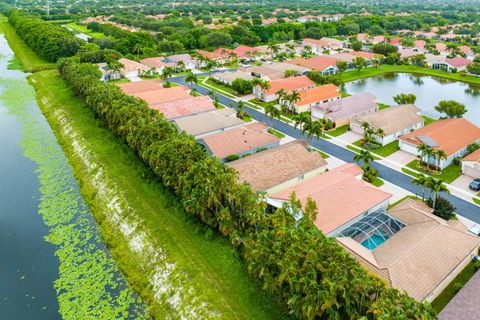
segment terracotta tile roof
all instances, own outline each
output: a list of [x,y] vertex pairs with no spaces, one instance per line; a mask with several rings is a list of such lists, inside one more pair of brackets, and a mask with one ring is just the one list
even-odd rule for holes
[[135,61],[124,58],[120,58],[119,61],[123,66],[122,71],[125,72],[130,72],[139,70],[144,71],[149,70],[149,67],[145,66],[145,65]]
[[166,66],[166,64],[162,61],[166,58],[162,57],[154,57],[152,58],[148,58],[140,60],[140,64],[141,63],[151,68],[158,68]]
[[312,151],[308,151],[306,142],[301,140],[296,140],[291,142],[270,150],[264,151],[248,157],[243,158],[227,164],[238,172],[240,181],[249,183],[255,191],[264,191],[296,177],[301,176],[319,168],[328,165],[318,152]]
[[240,45],[234,49],[233,52],[240,58],[248,56],[248,53],[253,53],[251,52],[259,51],[255,48],[243,45]]
[[390,40],[390,44],[395,45],[401,44],[401,38],[391,38]]
[[269,68],[261,66],[252,66],[254,67],[241,68],[238,70],[242,71],[247,72],[251,74],[253,73],[254,74],[259,75],[263,77],[267,77],[271,80],[275,80],[282,79],[284,78],[284,74],[281,72],[279,72]]
[[472,61],[468,59],[461,57],[454,57],[456,58],[446,59],[446,62],[452,66],[457,68],[460,67],[464,67],[470,64]]
[[415,40],[414,43],[414,47],[421,49],[424,49],[426,44],[427,43],[423,40]]
[[468,54],[472,53],[472,49],[469,46],[463,45],[459,46],[458,45],[458,49],[462,52],[466,54]]
[[268,127],[262,124],[254,123],[251,125],[244,125],[243,127],[229,130],[207,136],[199,140],[203,144],[208,148],[213,155],[220,159],[224,159],[230,155],[239,154],[265,146],[280,141],[280,138],[265,132]]
[[293,77],[282,79],[274,80],[270,82],[270,88],[264,93],[269,94],[274,94],[281,89],[287,92],[294,90],[299,90],[304,89],[315,86],[315,83],[306,76],[296,76],[298,77]]
[[447,46],[443,43],[436,43],[435,46],[436,50],[437,50],[441,52],[443,52],[447,50]]
[[190,96],[190,97],[178,100],[176,100],[150,106],[150,108],[160,111],[166,119],[170,120],[194,114],[196,114],[208,111],[216,110],[212,100],[207,96],[198,96],[194,97]]
[[309,58],[310,59],[302,58],[298,58],[290,60],[284,62],[298,65],[318,71],[322,72],[326,70],[327,68],[332,67],[336,67],[336,65],[337,59],[327,56],[315,56],[317,57]]
[[432,210],[423,203],[412,199],[406,199],[388,211],[389,215],[404,223],[406,226],[372,251],[367,249],[351,238],[337,238],[338,242],[347,247],[354,257],[368,269],[386,280],[389,285],[401,290],[405,290],[409,295],[419,301],[426,299],[430,293],[448,277],[453,270],[477,248],[480,243],[480,239],[461,230],[452,227],[444,220],[432,214]]
[[364,41],[369,39],[371,37],[367,34],[366,34],[361,33],[357,34],[356,38],[361,41]]
[[480,149],[479,149],[475,151],[466,156],[461,160],[463,161],[469,161],[476,162],[480,162]]
[[224,48],[219,48],[211,52],[203,50],[197,50],[197,53],[207,58],[212,60],[225,59],[229,58],[229,53],[234,51]]
[[338,87],[332,84],[328,84],[309,89],[300,91],[299,92],[301,99],[296,105],[298,106],[310,104],[312,103],[321,102],[325,100],[329,100],[333,98],[337,98],[341,96]]
[[304,206],[309,196],[317,203],[318,213],[314,223],[323,233],[327,234],[342,226],[348,222],[389,199],[392,195],[383,191],[364,181],[354,177],[362,173],[362,169],[355,164],[347,164],[329,171],[275,194],[270,197],[273,199],[288,200],[293,191]]
[[435,150],[444,150],[448,156],[452,155],[466,147],[470,144],[480,139],[480,128],[479,128],[464,118],[458,118],[456,119],[449,119],[439,120],[425,126],[425,127],[418,129],[399,138],[401,140],[416,145],[422,144],[422,137],[427,137],[438,146],[433,146]]
[[146,101],[148,105],[153,105],[171,101],[182,99],[190,97],[189,90],[187,87],[181,86],[165,88],[159,90],[149,91],[131,94]]
[[374,43],[378,43],[385,42],[387,38],[384,36],[381,35],[377,36],[373,36],[375,37],[371,38],[371,42]]
[[326,47],[330,44],[329,43],[327,40],[318,39],[307,38],[303,39],[303,43],[309,45],[315,46]]
[[354,120],[352,122],[360,125],[364,122],[369,123],[372,127],[376,129],[380,128],[384,130],[385,135],[389,135],[411,127],[419,123],[423,123],[424,119],[419,115],[420,109],[412,104],[404,105],[394,106],[365,115]]
[[359,57],[364,57],[362,58],[369,60],[374,59],[378,56],[375,54],[370,52],[362,51],[352,51],[347,54],[353,55]]
[[125,94],[130,95],[138,93],[156,90],[159,90],[164,89],[162,85],[162,80],[146,80],[144,81],[131,82],[125,83],[117,84],[122,90]]

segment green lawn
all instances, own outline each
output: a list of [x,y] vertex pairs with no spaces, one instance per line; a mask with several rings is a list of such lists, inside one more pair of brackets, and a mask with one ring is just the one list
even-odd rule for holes
[[274,135],[278,137],[279,138],[283,138],[287,137],[281,132],[272,128],[269,128],[268,131],[269,133]]
[[406,199],[410,198],[411,199],[418,200],[422,200],[416,196],[412,195],[407,195],[409,196],[406,196],[400,199],[394,203],[389,205],[387,209],[388,210],[392,209],[394,207]]
[[[236,97],[236,91],[229,87],[219,84],[218,84],[211,80],[213,79],[208,78],[205,82],[207,85],[215,89],[217,89],[226,92],[231,95]],[[203,83],[203,81],[200,82]]]
[[121,79],[116,79],[108,81],[111,84],[115,84],[128,83],[131,81],[126,78],[119,78]]
[[380,65],[378,68],[370,67],[363,69],[359,72],[355,70],[346,72],[343,72],[339,77],[345,82],[361,79],[381,74],[390,72],[409,73],[414,73],[433,76],[455,80],[473,84],[480,84],[480,77],[465,75],[458,73],[451,73],[443,71],[430,69],[426,68],[422,68],[417,66],[407,65]]
[[[427,175],[434,177],[434,178],[443,180],[447,183],[451,183],[461,175],[461,166],[452,164],[443,169],[441,173],[439,174],[432,174],[428,173],[420,168],[418,164],[418,160],[413,160],[413,161],[407,164],[406,167],[419,171]],[[417,176],[418,175],[409,170],[407,173]],[[403,172],[403,167],[402,170]]]
[[437,120],[427,116],[421,116],[423,117],[425,121],[424,120],[424,125],[427,125],[436,121],[437,121]]
[[381,179],[377,177],[378,178],[375,178],[373,182],[370,183],[377,187],[379,187],[383,185],[384,183],[385,182]]
[[10,46],[15,53],[15,55],[21,62],[23,66],[22,69],[28,72],[33,72],[41,70],[51,69],[55,68],[55,64],[48,62],[39,56],[28,47],[24,43],[18,36],[12,26],[8,22],[4,16],[0,14],[0,32],[3,32]]
[[[122,200],[129,207],[128,214],[144,222],[144,229],[151,236],[149,245],[160,246],[158,250],[167,256],[183,274],[189,286],[200,295],[200,301],[206,301],[220,312],[222,319],[285,319],[290,318],[273,297],[261,288],[257,282],[251,279],[237,252],[226,240],[199,223],[185,213],[176,199],[154,176],[123,141],[112,134],[90,108],[73,93],[59,76],[56,70],[38,72],[32,75],[31,79],[37,91],[37,99],[43,111],[64,149],[73,167],[83,194],[101,228],[102,235],[110,247],[110,251],[134,289],[150,304],[149,309],[158,320],[178,316],[170,313],[166,305],[151,302],[154,293],[145,276],[154,266],[145,265],[132,258],[130,247],[118,238],[118,230],[114,226],[103,223],[108,207],[97,195],[97,190],[93,182],[96,171],[92,171],[73,148],[73,143],[80,143],[89,155],[98,163],[113,188],[121,194]],[[75,136],[65,134],[67,126]]]
[[257,98],[255,98],[248,101],[251,102],[265,109],[267,106],[271,105],[275,106],[274,105],[278,104],[278,100],[276,100],[269,102],[265,102]]
[[[399,150],[398,139],[394,141],[389,143],[388,144],[376,149],[366,149],[373,153],[379,155],[383,157],[386,157],[390,155]],[[362,147],[361,143],[361,139],[356,141],[352,144],[354,145],[361,148]]]
[[455,296],[457,292],[455,289],[456,285],[454,284],[458,283],[462,285],[462,288],[466,284],[471,277],[476,273],[473,262],[470,262],[457,276],[439,295],[435,300],[433,300],[431,304],[434,310],[438,313],[446,306],[451,299]]
[[71,22],[71,23],[66,24],[66,26],[72,29],[81,33],[83,33],[90,36],[94,38],[101,39],[107,37],[102,33],[98,32],[94,32],[90,30],[85,26],[75,22]]
[[350,129],[349,125],[347,124],[348,125],[344,125],[332,130],[324,132],[327,134],[331,136],[332,136],[336,137],[341,135],[349,131]]

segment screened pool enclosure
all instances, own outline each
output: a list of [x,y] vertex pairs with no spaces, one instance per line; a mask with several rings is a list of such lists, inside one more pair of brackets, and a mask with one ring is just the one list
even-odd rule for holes
[[338,236],[341,237],[348,237],[352,238],[363,245],[365,247],[370,250],[374,249],[403,228],[406,225],[389,215],[383,210],[379,210],[366,215],[360,220],[341,231]]

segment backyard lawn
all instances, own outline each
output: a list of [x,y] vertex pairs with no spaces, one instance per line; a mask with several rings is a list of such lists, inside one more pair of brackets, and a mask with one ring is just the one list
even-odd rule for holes
[[[396,140],[392,142],[385,145],[380,148],[374,149],[366,149],[373,153],[379,155],[383,157],[386,157],[390,155],[399,150],[398,140]],[[357,141],[352,144],[356,146],[358,147],[362,147],[360,140]]]
[[[418,164],[418,160],[414,160],[412,161],[406,165],[406,167],[419,171],[427,175],[434,177],[434,178],[443,180],[447,183],[451,183],[461,175],[461,166],[452,164],[443,169],[441,173],[439,174],[432,174],[428,173],[420,168]],[[419,175],[407,169],[408,172],[404,171],[403,167],[402,171],[415,176]]]
[[431,118],[427,116],[422,116],[424,119],[425,120],[424,125],[427,125],[436,121],[436,119]]

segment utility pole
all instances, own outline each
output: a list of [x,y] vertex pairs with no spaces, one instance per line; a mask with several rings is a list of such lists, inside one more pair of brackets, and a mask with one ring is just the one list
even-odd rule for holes
[[50,3],[52,2],[47,0],[46,3],[46,15],[49,16],[50,12]]

